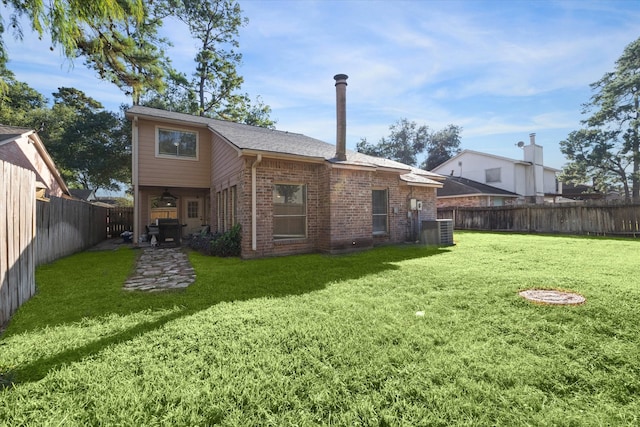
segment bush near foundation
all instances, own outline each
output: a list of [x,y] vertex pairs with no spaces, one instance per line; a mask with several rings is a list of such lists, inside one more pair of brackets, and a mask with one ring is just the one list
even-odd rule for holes
[[241,228],[240,224],[236,224],[228,231],[224,233],[209,233],[192,236],[189,242],[189,247],[207,255],[223,257],[231,257],[240,256],[241,248]]

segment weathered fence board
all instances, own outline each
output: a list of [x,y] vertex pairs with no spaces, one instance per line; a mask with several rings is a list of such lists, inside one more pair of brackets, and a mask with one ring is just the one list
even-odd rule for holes
[[107,233],[108,237],[115,237],[120,236],[121,233],[125,231],[133,231],[133,207],[116,207],[114,208],[109,208],[107,215]]
[[27,170],[6,162],[0,161],[0,325],[4,324],[18,308],[23,303],[27,301],[35,292],[35,247],[34,243],[35,235],[35,174],[31,171]]
[[438,212],[438,218],[443,218],[453,219],[455,229],[508,231],[573,234],[623,235],[640,237],[640,204],[590,205],[563,205],[536,205],[493,207],[476,207],[440,208]]
[[49,202],[37,202],[37,265],[50,262],[63,257],[88,248],[106,239],[107,208],[80,201],[52,197]]

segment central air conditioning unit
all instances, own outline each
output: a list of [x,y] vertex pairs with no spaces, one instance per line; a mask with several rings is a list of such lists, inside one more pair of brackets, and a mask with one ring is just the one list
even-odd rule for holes
[[421,233],[420,234],[420,242],[426,245],[449,246],[453,245],[453,221],[450,219],[439,219],[437,220],[428,220],[422,221]]
[[440,233],[440,245],[454,245],[453,234],[453,219],[438,219],[437,221],[439,225]]

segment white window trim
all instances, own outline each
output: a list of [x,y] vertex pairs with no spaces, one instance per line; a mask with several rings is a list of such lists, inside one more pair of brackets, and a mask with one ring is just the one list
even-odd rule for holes
[[[191,129],[177,127],[157,125],[155,127],[155,154],[156,158],[170,159],[174,160],[199,161],[199,132]],[[196,157],[191,157],[174,155],[160,154],[159,151],[159,130],[163,130],[184,132],[191,133],[196,135]]]

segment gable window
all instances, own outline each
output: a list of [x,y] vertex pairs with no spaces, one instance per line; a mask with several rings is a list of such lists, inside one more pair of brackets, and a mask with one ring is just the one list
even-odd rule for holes
[[485,172],[485,182],[488,183],[501,182],[501,168],[492,168],[490,169],[486,169]]
[[372,202],[373,224],[373,234],[386,234],[388,231],[388,202],[387,189],[383,190],[372,190]]
[[302,238],[306,237],[306,185],[296,184],[275,184],[273,187],[273,204],[274,226],[273,235],[274,239],[279,239]]
[[198,159],[198,132],[175,129],[156,127],[156,154],[160,157],[173,157],[191,159]]

